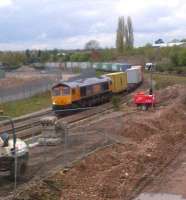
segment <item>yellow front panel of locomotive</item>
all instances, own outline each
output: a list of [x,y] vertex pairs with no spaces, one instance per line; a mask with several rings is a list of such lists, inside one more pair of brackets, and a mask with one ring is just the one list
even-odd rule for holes
[[71,95],[67,96],[56,96],[54,97],[53,95],[52,100],[53,105],[64,105],[62,106],[67,105],[68,105],[72,103],[71,99]]

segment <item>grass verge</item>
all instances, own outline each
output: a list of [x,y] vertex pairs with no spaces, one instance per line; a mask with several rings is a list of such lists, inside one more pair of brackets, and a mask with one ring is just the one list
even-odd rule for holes
[[[181,76],[171,75],[157,74],[153,74],[153,82],[154,80],[156,84],[155,87],[157,89],[161,89],[166,87],[169,86],[176,84],[182,84],[186,85],[186,76]],[[146,80],[150,79],[150,75],[149,73],[145,73],[145,76]]]
[[46,93],[39,94],[29,98],[21,100],[14,101],[12,102],[8,102],[1,104],[1,108],[3,109],[4,113],[4,115],[7,115],[13,117],[17,117],[26,114],[34,112],[48,107],[52,105],[51,104],[50,92],[44,92]]

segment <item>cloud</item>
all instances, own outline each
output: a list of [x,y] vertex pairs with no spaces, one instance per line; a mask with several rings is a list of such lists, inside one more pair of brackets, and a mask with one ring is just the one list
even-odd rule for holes
[[83,48],[86,42],[91,39],[97,39],[100,43],[102,47],[106,46],[110,47],[115,45],[115,34],[117,26],[117,20],[119,16],[124,15],[126,20],[127,15],[131,15],[134,24],[135,44],[136,46],[143,45],[148,42],[152,42],[158,38],[161,38],[167,41],[176,38],[180,39],[185,37],[186,25],[186,2],[183,0],[169,0],[165,1],[159,0],[96,0],[67,0],[69,1],[61,0],[25,0],[0,0],[0,25],[1,29],[0,40],[0,49],[50,48]]
[[12,0],[0,0],[0,8],[10,6],[13,4]]

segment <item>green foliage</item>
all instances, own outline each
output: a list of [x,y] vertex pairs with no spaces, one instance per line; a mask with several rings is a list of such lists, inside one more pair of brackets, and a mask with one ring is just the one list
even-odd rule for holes
[[182,49],[181,50],[178,56],[178,62],[179,66],[186,66],[186,49],[184,48]]
[[90,54],[86,53],[73,53],[75,54],[71,54],[70,57],[70,61],[75,62],[86,62],[90,60]]
[[179,63],[179,48],[175,47],[174,46],[171,50],[170,55],[171,62],[173,66],[177,66]]
[[26,62],[26,58],[24,54],[17,52],[4,52],[0,53],[0,62],[1,62],[9,67],[9,69],[15,69],[22,65],[23,64],[27,63]]
[[127,18],[127,22],[126,24],[123,16],[120,16],[118,20],[118,25],[116,35],[116,48],[118,52],[119,53],[123,53],[124,51],[125,50],[133,48],[134,42],[134,38],[133,29],[132,20],[130,16]]
[[111,49],[106,49],[102,51],[101,56],[101,61],[105,62],[110,61],[112,61],[114,58],[114,51]]
[[112,103],[115,111],[116,110],[117,111],[118,109],[119,111],[121,99],[119,96],[113,96],[112,99]]
[[124,17],[122,16],[123,17],[119,17],[118,22],[118,26],[116,36],[116,48],[119,53],[122,53],[124,49],[124,45],[125,33],[125,26]]
[[51,106],[51,99],[50,92],[46,92],[46,93],[39,94],[35,96],[31,97],[27,99],[10,102],[4,103],[2,104],[2,108],[4,112],[4,115],[7,115],[12,117],[16,117],[33,112],[40,110],[47,107]]
[[[171,75],[157,74],[153,74],[153,80],[155,81],[156,85],[155,84],[156,89],[161,89],[166,87],[169,86],[176,84],[181,84],[186,85],[186,77],[182,76],[178,77],[180,76]],[[145,75],[147,79],[149,78],[149,74],[144,73],[146,74]]]
[[96,77],[99,77],[105,74],[106,72],[98,70],[96,70]]

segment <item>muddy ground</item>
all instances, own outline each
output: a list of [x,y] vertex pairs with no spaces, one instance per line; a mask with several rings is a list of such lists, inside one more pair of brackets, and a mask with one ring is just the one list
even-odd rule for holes
[[88,124],[83,127],[87,132],[93,130],[99,132],[104,132],[113,142],[111,146],[95,152],[79,162],[74,163],[73,167],[69,168],[65,170],[61,168],[58,172],[42,180],[33,182],[29,184],[23,189],[19,190],[15,199],[20,200],[30,200],[34,199],[39,200],[57,199],[66,200],[93,200],[105,200],[109,199],[116,200],[124,199],[126,200],[131,199],[144,190],[147,186],[155,188],[153,180],[157,180],[157,178],[183,150],[183,148],[186,143],[186,87],[177,85],[165,89],[158,92],[159,100],[157,107],[146,112],[134,110],[134,106],[131,104],[121,107],[119,111],[109,115],[109,116],[93,123]]

